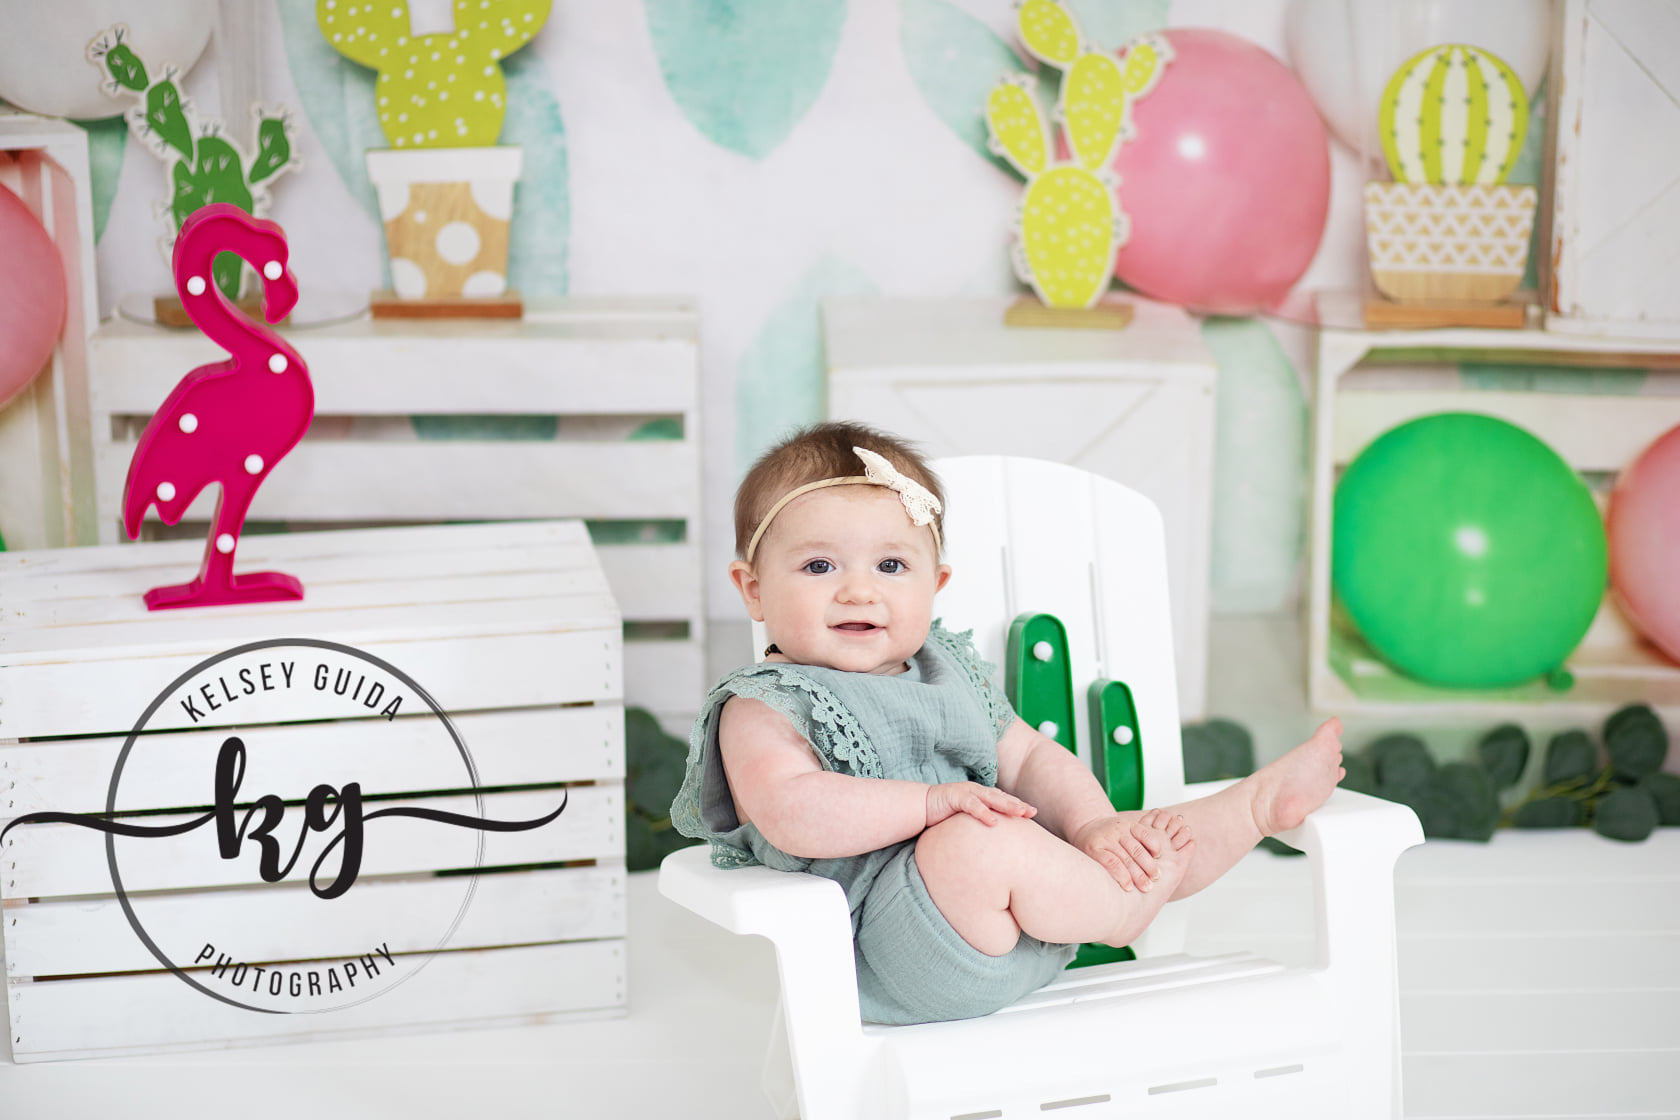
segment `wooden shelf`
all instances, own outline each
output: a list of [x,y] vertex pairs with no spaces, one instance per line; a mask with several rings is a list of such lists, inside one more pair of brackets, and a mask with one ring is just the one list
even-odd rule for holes
[[[1680,423],[1680,341],[1619,338],[1543,330],[1446,329],[1366,331],[1359,327],[1357,293],[1321,295],[1313,429],[1306,656],[1309,703],[1315,711],[1420,718],[1451,716],[1517,720],[1542,708],[1549,717],[1594,721],[1625,702],[1644,701],[1680,718],[1680,668],[1642,640],[1607,595],[1590,630],[1564,665],[1576,683],[1560,693],[1539,682],[1497,691],[1437,688],[1401,677],[1383,663],[1333,607],[1330,583],[1333,493],[1340,472],[1371,440],[1404,421],[1443,411],[1472,411],[1504,419],[1537,435],[1586,477],[1602,502],[1617,474],[1657,437]],[[1476,388],[1451,367],[1462,362],[1536,367],[1531,388]],[[1587,384],[1581,371],[1645,370],[1616,386]]]

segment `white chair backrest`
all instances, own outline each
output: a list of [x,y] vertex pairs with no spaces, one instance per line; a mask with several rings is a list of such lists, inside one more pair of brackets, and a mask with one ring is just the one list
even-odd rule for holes
[[[1079,757],[1089,766],[1093,758],[1086,689],[1095,680],[1118,680],[1129,686],[1137,711],[1147,807],[1182,801],[1184,785],[1163,527],[1159,512],[1148,499],[1117,482],[1067,465],[1027,458],[972,456],[937,460],[933,465],[946,491],[945,558],[954,574],[935,602],[935,613],[951,631],[971,630],[980,654],[999,668],[997,683],[1003,685],[1008,630],[1013,619],[1028,613],[1054,614],[1067,631],[1072,672],[1074,721]],[[753,624],[754,659],[761,659],[767,639],[762,624]]]

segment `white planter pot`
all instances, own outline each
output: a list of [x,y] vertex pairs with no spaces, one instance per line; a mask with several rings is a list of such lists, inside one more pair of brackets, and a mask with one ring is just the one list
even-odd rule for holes
[[1487,302],[1504,299],[1514,291],[1524,273],[1537,198],[1535,187],[1503,185],[1446,185],[1370,182],[1365,189],[1367,240],[1373,277],[1379,290],[1397,302],[1447,300]]
[[507,251],[514,185],[520,174],[523,153],[519,147],[498,147],[398,150],[380,149],[367,152],[368,172],[377,190],[396,296],[403,299],[501,296],[506,290]]

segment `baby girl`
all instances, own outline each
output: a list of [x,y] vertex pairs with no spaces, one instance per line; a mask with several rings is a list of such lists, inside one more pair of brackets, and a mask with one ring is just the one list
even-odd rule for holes
[[752,619],[764,623],[770,643],[763,662],[729,673],[708,696],[693,730],[686,779],[672,809],[673,822],[684,834],[710,841],[717,866],[761,865],[822,875],[842,884],[850,906],[862,1013],[870,1022],[909,1023],[987,1015],[1056,977],[1083,941],[1124,946],[1150,923],[1167,900],[1188,896],[1220,877],[1263,837],[1299,825],[1342,778],[1340,724],[1332,719],[1285,756],[1217,794],[1169,808],[1116,813],[1090,771],[1070,752],[1017,718],[966,635],[949,633],[933,617],[935,595],[953,574],[941,560],[941,489],[932,470],[907,444],[861,425],[831,422],[802,431],[768,451],[746,475],[734,505],[738,557],[729,573]]

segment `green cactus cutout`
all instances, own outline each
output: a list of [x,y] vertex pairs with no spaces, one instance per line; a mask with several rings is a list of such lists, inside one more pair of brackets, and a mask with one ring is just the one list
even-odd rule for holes
[[1116,255],[1129,233],[1128,218],[1119,206],[1116,181],[1105,169],[1132,130],[1130,105],[1153,88],[1173,55],[1163,36],[1146,35],[1124,46],[1120,59],[1095,49],[1084,39],[1070,13],[1056,0],[1025,0],[1018,10],[1018,30],[1027,51],[1041,62],[1065,71],[1054,117],[1061,126],[1072,159],[1057,163],[1050,133],[1031,93],[1031,78],[1017,74],[1002,79],[989,94],[986,111],[991,148],[1027,179],[1019,210],[1013,259],[1017,274],[1050,307],[1083,308],[1094,305],[1108,288]]
[[[124,113],[130,132],[170,167],[171,194],[164,211],[169,232],[162,245],[166,261],[171,257],[175,234],[188,216],[209,203],[229,202],[259,217],[267,210],[269,198],[260,186],[301,165],[292,154],[292,125],[288,112],[267,115],[254,106],[258,152],[248,165],[241,150],[220,132],[221,122],[197,120],[190,103],[181,93],[176,69],[166,66],[155,80],[130,44],[127,26],[118,24],[101,34],[88,46],[87,58],[107,76],[103,86],[107,95],[137,99]],[[239,298],[248,268],[235,253],[219,253],[212,265],[213,282],[231,299]]]
[[1089,725],[1092,737],[1092,769],[1117,812],[1143,808],[1144,780],[1140,730],[1135,704],[1129,686],[1117,681],[1096,680],[1088,688]]
[[1019,615],[1011,624],[1006,645],[1005,693],[1019,716],[1046,736],[1077,754],[1069,646],[1064,625],[1053,615],[1040,613]]
[[1387,162],[1396,182],[1444,185],[1492,185],[1504,182],[1518,159],[1527,130],[1528,98],[1515,72],[1501,59],[1476,47],[1449,43],[1422,51],[1403,64],[1388,82],[1380,104],[1379,129]]
[[376,101],[381,128],[393,148],[487,147],[497,144],[506,111],[506,94],[501,62],[531,41],[550,15],[551,0],[451,0],[446,14],[432,4],[417,13],[411,0],[394,0],[377,4],[352,0],[316,0],[317,22],[326,41],[347,59],[377,71]]

